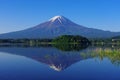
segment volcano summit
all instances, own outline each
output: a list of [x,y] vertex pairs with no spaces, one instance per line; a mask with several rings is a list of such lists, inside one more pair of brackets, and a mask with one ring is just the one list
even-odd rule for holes
[[12,39],[19,39],[26,38],[31,39],[46,38],[53,38],[63,35],[79,35],[84,36],[88,38],[107,38],[120,35],[120,32],[113,32],[101,30],[98,29],[88,28],[84,26],[79,25],[75,23],[63,16],[56,16],[52,18],[45,22],[30,28],[24,30],[13,32],[2,34],[0,34],[0,39],[7,39],[11,38]]

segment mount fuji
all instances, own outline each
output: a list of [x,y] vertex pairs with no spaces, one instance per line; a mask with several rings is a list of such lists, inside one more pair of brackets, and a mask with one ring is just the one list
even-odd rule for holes
[[86,26],[79,25],[75,23],[63,16],[56,16],[52,18],[45,22],[30,28],[24,30],[13,32],[2,34],[0,34],[0,39],[19,39],[26,38],[31,39],[46,38],[53,38],[63,35],[79,35],[89,38],[107,38],[120,35],[120,32],[113,32],[96,29],[90,28],[84,27]]

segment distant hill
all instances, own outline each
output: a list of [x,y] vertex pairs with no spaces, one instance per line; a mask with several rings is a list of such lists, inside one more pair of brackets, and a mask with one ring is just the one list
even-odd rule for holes
[[13,32],[8,33],[4,34],[0,34],[0,39],[13,38],[11,39],[22,38],[31,38],[29,39],[34,38],[53,38],[63,35],[79,35],[89,38],[108,38],[120,35],[120,32],[113,32],[101,30],[97,29],[89,28],[79,25],[66,18],[63,16],[56,16],[47,21],[38,25],[24,30]]
[[114,36],[116,37],[112,37],[112,39],[120,39],[120,36]]

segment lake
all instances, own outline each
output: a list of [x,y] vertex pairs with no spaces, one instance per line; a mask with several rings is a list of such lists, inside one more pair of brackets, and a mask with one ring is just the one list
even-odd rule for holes
[[55,46],[57,47],[45,46],[35,47],[8,46],[10,47],[2,46],[0,48],[0,80],[120,80],[120,50],[118,46],[117,48],[113,46],[111,47],[107,46],[107,47],[102,46],[97,46],[78,47],[80,48],[73,46],[75,47],[70,47],[63,46],[65,47],[61,47]]

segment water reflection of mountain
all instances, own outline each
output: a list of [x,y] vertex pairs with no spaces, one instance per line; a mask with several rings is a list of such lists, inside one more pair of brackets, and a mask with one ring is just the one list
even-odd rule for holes
[[[90,47],[86,49],[86,47],[81,47],[77,48],[72,47],[72,51],[67,51],[70,49],[68,49],[69,47],[65,49],[66,50],[61,49],[61,47],[57,49],[58,48],[50,47],[51,46],[45,47],[47,46],[41,47],[27,47],[23,46],[25,47],[1,47],[0,50],[1,52],[5,52],[11,54],[22,56],[24,56],[28,58],[30,58],[39,62],[44,63],[48,65],[55,70],[59,71],[63,70],[67,68],[73,64],[79,61],[84,60],[90,58],[94,58],[96,57],[100,59],[101,61],[104,58],[108,58],[111,62],[112,63],[116,65],[119,65],[120,63],[120,49],[118,48],[104,47],[106,46],[102,47]],[[79,50],[76,50],[77,49]]]
[[81,52],[85,52],[85,50],[77,51],[69,51],[71,52],[67,51],[65,52],[52,47],[43,48],[45,47],[37,48],[29,48],[31,47],[27,48],[22,48],[18,47],[20,48],[10,47],[6,47],[2,48],[1,46],[0,51],[2,52],[6,52],[12,54],[23,56],[27,57],[40,62],[44,63],[48,65],[55,70],[60,71],[65,69],[75,63],[81,60],[83,60],[83,59],[80,55]]

